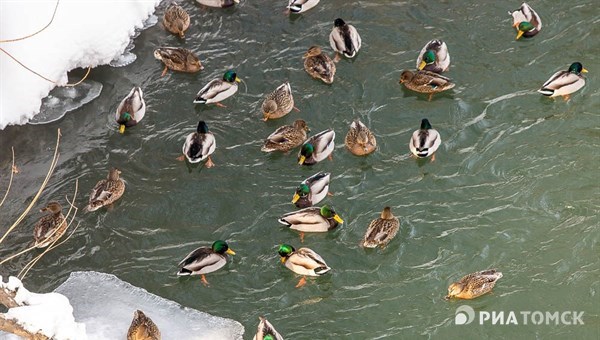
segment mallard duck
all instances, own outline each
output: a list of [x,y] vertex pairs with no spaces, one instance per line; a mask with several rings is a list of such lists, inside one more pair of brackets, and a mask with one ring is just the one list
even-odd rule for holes
[[89,203],[86,209],[88,212],[92,212],[102,207],[110,205],[119,199],[123,194],[125,190],[125,183],[119,176],[122,172],[116,168],[111,168],[107,178],[98,182],[91,191],[89,199]]
[[177,274],[178,276],[201,275],[201,279],[204,284],[208,284],[204,274],[213,272],[224,266],[227,262],[227,254],[231,255],[235,255],[235,252],[231,249],[225,241],[217,240],[209,247],[204,246],[196,249],[187,255],[178,265],[180,269]]
[[136,310],[134,313],[134,317],[128,331],[127,336],[127,340],[161,340],[161,335],[160,331],[154,322],[148,317],[140,310]]
[[198,92],[193,103],[206,104],[215,103],[217,106],[226,107],[219,102],[237,93],[238,87],[237,83],[241,81],[237,76],[235,70],[227,70],[224,74],[222,79],[213,79]]
[[164,14],[163,20],[163,24],[166,29],[173,34],[177,34],[180,38],[184,38],[185,31],[189,28],[190,24],[190,18],[188,13],[180,6],[176,2],[172,2],[167,8]]
[[303,55],[304,63],[304,69],[312,78],[319,79],[328,84],[332,84],[336,72],[336,68],[335,64],[327,54],[323,54],[321,48],[318,46],[313,46]]
[[571,64],[568,70],[564,71],[559,71],[553,74],[542,86],[537,92],[550,97],[562,96],[566,100],[568,99],[570,94],[579,90],[585,85],[585,78],[580,74],[589,72],[578,62],[576,62]]
[[488,270],[472,273],[463,277],[457,282],[451,284],[448,288],[448,294],[445,299],[448,299],[454,297],[462,299],[473,299],[491,291],[495,285],[496,281],[503,277],[502,273],[492,269]]
[[305,208],[301,210],[285,214],[277,220],[291,229],[303,232],[326,232],[337,227],[339,224],[343,224],[344,222],[341,217],[337,214],[333,208],[327,205],[320,207],[313,207]]
[[143,97],[143,93],[140,87],[134,87],[130,92],[120,103],[117,108],[115,115],[115,119],[119,127],[119,132],[124,134],[126,127],[132,127],[141,121],[145,115],[146,105]]
[[208,127],[204,121],[199,121],[196,132],[191,133],[187,136],[182,148],[182,151],[184,155],[190,163],[198,163],[206,159],[206,167],[209,168],[215,166],[210,157],[216,148],[216,141],[214,135],[209,131]]
[[385,248],[390,241],[394,238],[398,231],[400,226],[399,219],[392,214],[390,207],[385,207],[382,212],[380,217],[371,221],[368,227],[362,242],[363,246],[367,248],[374,248],[378,246]]
[[318,4],[320,0],[289,0],[289,3],[287,7],[288,8],[290,12],[298,14],[301,13],[305,12],[314,7]]
[[67,223],[63,214],[61,205],[57,202],[49,202],[47,206],[41,209],[40,212],[49,212],[49,214],[41,217],[34,227],[34,234],[35,246],[38,248],[44,248],[51,244],[65,233],[67,227]]
[[280,118],[286,115],[293,109],[297,110],[294,106],[294,100],[293,98],[290,84],[287,82],[278,87],[278,88],[266,96],[266,97],[262,104],[263,120],[266,121],[269,119],[273,119]]
[[413,132],[409,145],[409,149],[413,155],[420,158],[425,158],[433,155],[432,160],[434,160],[435,156],[434,154],[440,146],[441,142],[441,138],[437,130],[433,129],[428,119],[422,119],[420,129]]
[[430,93],[429,100],[431,100],[432,95],[446,90],[452,89],[455,85],[450,79],[433,72],[422,70],[414,72],[409,70],[404,70],[401,75],[400,83],[405,85],[410,90],[422,93]]
[[303,144],[298,156],[298,164],[303,165],[313,165],[321,161],[330,156],[334,149],[335,132],[331,129],[327,129],[311,137]]
[[302,144],[307,138],[307,132],[310,131],[304,120],[298,119],[291,125],[282,126],[268,136],[263,145],[260,151],[266,152],[281,151],[286,152]]
[[377,143],[374,134],[359,120],[357,119],[351,123],[350,128],[345,138],[345,144],[348,150],[353,154],[358,156],[362,156],[367,155],[375,151]]
[[195,0],[199,3],[206,6],[212,7],[223,8],[230,7],[236,4],[239,4],[240,0]]
[[[300,275],[307,276],[320,276],[331,270],[322,257],[311,249],[303,247],[297,250],[292,246],[287,244],[281,244],[278,251],[281,258],[281,262],[290,270]],[[306,282],[304,276],[295,287],[302,287]]]
[[418,56],[416,65],[418,70],[424,70],[437,73],[441,73],[447,71],[450,65],[450,55],[449,55],[446,43],[441,40],[431,40],[423,47]]
[[301,182],[301,183],[296,190],[291,202],[299,208],[305,208],[313,206],[323,200],[329,193],[330,173],[318,172]]
[[166,47],[156,48],[154,52],[154,57],[164,63],[165,67],[161,75],[164,76],[168,69],[176,71],[192,73],[200,71],[204,68],[196,55],[190,50],[184,48]]
[[513,25],[518,31],[516,38],[518,40],[521,36],[528,37],[533,37],[540,31],[542,27],[542,23],[540,18],[538,14],[527,4],[523,3],[520,8],[512,12],[508,12],[513,18]]
[[270,322],[266,318],[259,316],[260,321],[255,335],[252,340],[283,340],[283,337],[278,333]]
[[348,58],[352,58],[357,54],[361,47],[361,38],[354,26],[346,24],[343,19],[339,18],[334,20],[334,26],[329,36],[330,47],[336,52],[336,55],[334,61],[338,61],[341,53]]

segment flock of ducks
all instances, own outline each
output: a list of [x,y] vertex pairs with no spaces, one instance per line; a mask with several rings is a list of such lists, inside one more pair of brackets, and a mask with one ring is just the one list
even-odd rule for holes
[[[293,230],[299,231],[302,241],[304,232],[326,232],[345,222],[330,205],[315,206],[329,194],[330,173],[318,172],[301,182],[292,197],[292,203],[301,210],[285,213],[278,221]],[[261,148],[263,152],[287,152],[299,146],[298,164],[309,166],[331,157],[334,147],[335,132],[330,128],[308,137],[310,130],[304,120],[298,119],[291,125],[281,126],[266,138]],[[440,74],[449,70],[450,57],[446,43],[440,40],[431,40],[421,49],[416,62],[416,70],[404,70],[399,81],[410,90],[431,95],[454,88],[455,84]],[[361,39],[357,29],[337,18],[329,37],[330,45],[336,54],[333,60],[318,46],[311,46],[303,56],[305,72],[327,84],[333,83],[336,71],[335,63],[343,57],[354,58],[361,48]],[[179,264],[178,275],[201,275],[202,283],[209,285],[204,275],[222,268],[227,262],[227,256],[236,254],[224,240],[217,240],[209,247],[200,247],[188,254]],[[281,244],[277,251],[285,267],[302,276],[296,287],[300,287],[306,283],[304,276],[320,276],[332,270],[319,254],[307,247],[297,249],[288,244]],[[493,269],[468,274],[449,286],[447,298],[473,299],[491,291],[502,273]],[[216,149],[215,138],[204,121],[200,121],[195,132],[189,134],[184,141],[181,159],[193,163],[205,161],[207,169],[214,165],[210,157]],[[44,248],[64,234],[67,225],[60,203],[51,202],[40,211],[49,213],[41,218],[34,227],[35,247]],[[550,97],[562,96],[567,100],[569,95],[585,86],[585,78],[580,74],[587,72],[579,62],[574,62],[568,70],[556,72],[537,92]],[[119,177],[121,170],[111,168],[107,177],[96,184],[89,195],[89,202],[85,209],[90,212],[110,206],[122,196],[125,190],[125,182]],[[396,235],[400,226],[399,219],[391,213],[391,207],[385,207],[378,218],[370,222],[361,244],[365,248],[385,247]],[[234,70],[227,70],[221,79],[212,80],[198,92],[193,102],[197,104],[213,104],[224,107],[220,102],[236,93],[239,80]],[[204,68],[194,52],[183,48],[162,47],[154,50],[154,56],[165,64],[163,75],[169,70],[184,72],[198,72]],[[141,89],[135,86],[118,106],[114,116],[121,133],[140,122],[144,118],[146,107]],[[420,128],[412,134],[409,144],[410,153],[415,157],[435,159],[435,153],[441,143],[440,136],[427,119],[422,119]],[[295,108],[290,84],[286,82],[266,96],[262,106],[264,120],[282,118]],[[354,120],[345,138],[345,145],[350,152],[360,157],[375,152],[377,145],[375,136],[361,121]],[[525,2],[520,8],[509,13],[513,18],[513,25],[517,30],[516,39],[533,37],[542,29],[541,17]],[[162,24],[170,32],[183,38],[190,24],[189,14],[180,6],[172,2],[165,11]],[[128,339],[160,339],[160,331],[142,311],[137,311],[128,334]],[[282,337],[265,318],[261,317],[254,339],[282,339]],[[302,13],[314,7],[320,0],[289,0],[288,9],[290,13]],[[196,0],[201,4],[214,7],[227,7],[236,4],[239,0]]]

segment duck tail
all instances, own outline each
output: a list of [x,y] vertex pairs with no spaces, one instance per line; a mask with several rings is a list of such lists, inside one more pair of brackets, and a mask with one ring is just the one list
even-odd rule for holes
[[326,273],[331,270],[331,268],[324,266],[320,267],[318,267],[314,269],[314,271],[316,274],[321,275]]
[[546,96],[552,96],[554,94],[554,90],[549,89],[545,88],[542,88],[536,91]]
[[206,102],[206,100],[200,97],[196,97],[193,102],[195,104],[205,104]]
[[193,272],[185,268],[181,268],[177,273],[177,276],[190,276],[192,273]]

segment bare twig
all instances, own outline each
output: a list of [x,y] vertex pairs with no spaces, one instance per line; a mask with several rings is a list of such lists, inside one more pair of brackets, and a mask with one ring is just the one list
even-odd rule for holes
[[0,207],[2,206],[4,202],[10,191],[10,190],[15,172],[13,169],[15,168],[15,164],[14,147],[11,147],[12,155],[12,165],[10,169],[10,173],[11,173],[7,189],[3,198],[0,202]]
[[50,168],[39,190],[25,210],[13,224],[5,233],[0,239],[0,245],[4,240],[17,225],[24,219],[35,204],[39,198],[42,192],[45,188],[56,166],[59,157],[58,148],[60,141],[61,134],[59,128],[57,132],[57,137],[54,155]]

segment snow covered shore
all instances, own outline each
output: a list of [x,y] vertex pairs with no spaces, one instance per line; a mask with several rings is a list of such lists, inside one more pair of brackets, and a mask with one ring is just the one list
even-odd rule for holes
[[[102,0],[61,0],[53,22],[42,32],[32,37],[14,42],[0,42],[0,47],[31,69],[61,84],[67,84],[67,72],[78,67],[84,68],[107,64],[123,53],[136,29],[142,27],[144,22],[154,11],[160,0],[130,0],[124,1]],[[41,78],[22,67],[5,53],[0,51],[0,131],[8,125],[23,124],[39,112],[42,100],[56,85]],[[23,37],[38,31],[51,20],[57,0],[23,0],[21,1],[0,1],[0,41]]]

